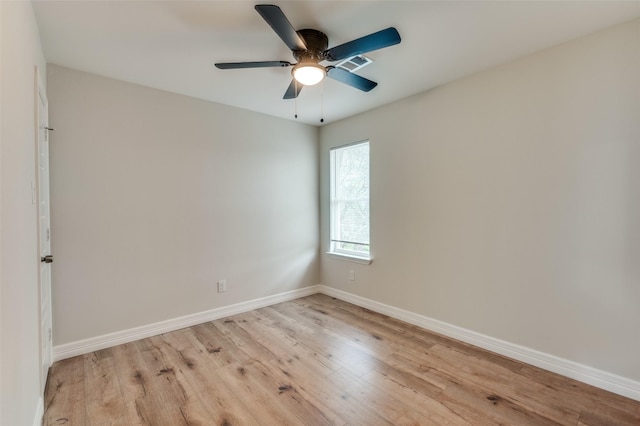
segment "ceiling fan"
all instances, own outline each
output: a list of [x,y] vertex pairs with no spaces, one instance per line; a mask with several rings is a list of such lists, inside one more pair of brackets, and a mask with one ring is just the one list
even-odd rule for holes
[[328,49],[328,38],[326,34],[318,30],[310,29],[295,30],[279,7],[275,5],[256,5],[255,9],[272,28],[291,50],[297,63],[292,63],[285,61],[240,62],[228,63],[216,63],[215,66],[220,69],[232,69],[274,67],[292,67],[292,81],[282,99],[292,99],[298,96],[303,86],[307,86],[316,84],[328,77],[363,91],[367,92],[376,87],[377,83],[357,75],[345,69],[332,66],[324,66],[319,63],[325,61],[333,62],[387,47],[400,43],[401,39],[397,30],[391,27]]

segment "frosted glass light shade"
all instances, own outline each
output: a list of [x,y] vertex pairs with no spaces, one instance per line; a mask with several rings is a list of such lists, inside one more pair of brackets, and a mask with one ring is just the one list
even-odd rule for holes
[[318,64],[312,63],[313,64],[306,63],[304,64],[299,64],[294,67],[292,71],[293,76],[295,80],[304,85],[309,86],[314,85],[318,83],[323,80],[326,75],[326,72],[324,67]]

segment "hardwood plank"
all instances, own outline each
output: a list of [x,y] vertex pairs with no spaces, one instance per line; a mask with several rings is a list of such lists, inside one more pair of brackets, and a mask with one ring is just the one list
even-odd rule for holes
[[251,374],[251,368],[257,370],[255,377],[265,389],[273,394],[277,394],[277,397],[286,411],[296,416],[296,424],[300,424],[304,423],[316,425],[343,425],[346,423],[341,419],[323,403],[318,399],[314,397],[306,398],[301,394],[300,389],[304,386],[305,381],[294,381],[290,374],[282,374],[276,369],[271,369],[268,363],[253,362],[244,366],[249,368],[248,374]]
[[441,393],[443,389],[429,381],[415,375],[412,372],[390,366],[386,364],[380,363],[373,372],[367,375],[367,377],[378,376],[385,377],[385,384],[397,384],[402,387],[410,389],[428,398],[434,398]]
[[[323,319],[317,319],[312,315],[299,315],[295,317],[297,322],[302,322],[310,326],[315,326],[317,331],[310,339],[303,340],[305,344],[317,353],[336,362],[338,368],[347,370],[358,377],[369,372],[374,368],[379,361],[373,353],[355,342],[331,330],[323,328],[322,323]],[[281,304],[273,308],[277,309],[284,313],[291,312],[291,306],[286,304]],[[299,339],[305,339],[302,335]]]
[[[162,392],[153,394],[149,394],[128,403],[126,409],[128,420],[128,425],[137,426],[141,425],[194,426],[208,426],[213,424],[228,425],[235,424],[258,425],[257,421],[247,413],[243,406],[236,414],[220,407],[221,400],[206,391],[204,393],[190,395],[180,404],[175,404],[171,395]],[[226,399],[224,403],[231,401]]]
[[382,389],[371,385],[364,380],[356,376],[352,376],[347,372],[343,372],[340,376],[347,393],[364,404],[371,410],[391,424],[396,425],[417,425],[430,424],[429,420],[420,413],[400,399],[400,395],[394,394],[392,390],[388,388]]
[[197,392],[189,384],[183,373],[176,363],[176,359],[168,354],[168,350],[160,336],[154,336],[137,342],[136,343],[142,359],[144,363],[144,370],[146,373],[146,381],[147,396],[150,394],[162,394],[169,398],[173,398],[174,401],[180,405],[184,404],[188,396]]
[[307,418],[310,424],[331,424],[328,420],[320,411],[309,406],[294,388],[287,383],[278,382],[268,375],[264,366],[259,362],[254,361],[244,364],[231,365],[217,370],[219,376],[236,395],[242,395],[245,400],[250,401],[247,408],[253,416],[266,424],[302,424]]
[[147,394],[148,373],[137,344],[133,342],[116,346],[111,349],[117,364],[117,368],[115,372],[119,382],[123,400],[125,404]]
[[[195,397],[199,401],[194,403],[194,396],[187,397],[187,406],[182,412],[189,416],[189,422],[194,422],[194,418],[198,419],[202,417],[199,413],[207,412],[207,424],[258,424],[257,420],[247,412],[245,405],[238,398],[222,381],[212,380],[217,369],[230,364],[227,360],[230,351],[210,351],[200,344],[200,339],[194,342],[191,338],[193,334],[189,333],[190,328],[162,335],[162,340],[174,351],[167,350],[167,356],[172,358],[179,366],[180,371],[190,388],[195,389],[198,393]],[[195,412],[189,406],[200,406]]]
[[[185,411],[190,402],[196,397],[192,395],[188,397],[180,398],[178,403],[178,401],[173,393],[162,391],[148,393],[145,395],[127,403],[126,408],[126,413],[128,420],[128,424],[133,426],[146,425],[173,425],[178,426],[187,425],[191,425],[188,415]],[[207,423],[199,423],[203,425]]]
[[210,323],[228,338],[236,347],[243,354],[249,359],[258,359],[264,361],[277,358],[272,352],[258,342],[254,341],[250,335],[242,328],[237,324],[243,321],[238,318],[238,322],[231,317]]
[[447,378],[432,373],[432,368],[429,363],[425,361],[427,354],[423,354],[420,356],[408,353],[394,353],[386,359],[387,365],[401,371],[405,372],[423,380],[442,390],[453,383],[456,384]]
[[246,376],[247,371],[242,364],[234,364],[218,369],[212,376],[212,380],[220,386],[215,393],[217,395],[222,394],[226,395],[231,394],[235,395],[243,403],[242,410],[249,414],[253,418],[259,421],[259,424],[291,424],[291,419],[286,413],[282,412],[282,408],[277,404],[272,403],[270,394],[263,390],[261,386]]
[[233,363],[249,361],[250,357],[239,349],[237,345],[226,335],[217,328],[210,322],[197,325],[184,330],[184,333],[189,341],[194,345],[196,340],[206,351],[207,355],[207,362],[220,366],[225,366]]
[[606,404],[600,403],[595,403],[597,404],[581,411],[578,423],[581,426],[593,426],[612,425],[627,424],[640,425],[640,416],[635,414],[611,407]]
[[327,376],[323,375],[301,363],[300,360],[295,359],[285,362],[278,360],[269,362],[269,369],[284,381],[283,375],[296,384],[298,392],[306,399],[310,401],[316,406],[333,412],[346,422],[350,424],[372,424],[379,425],[388,423],[375,413],[367,408],[363,402],[354,398],[345,391],[339,372],[333,372]]
[[158,370],[150,385],[150,392],[156,392],[153,384],[159,380],[163,385],[172,382],[174,390],[187,397],[203,391],[206,387],[205,373],[211,367],[210,360],[203,361],[197,348],[184,342],[183,333],[179,331],[153,337],[148,340],[153,346],[154,356],[159,358],[154,368]]
[[[554,422],[568,424],[576,424],[580,414],[564,403],[558,394],[550,394],[547,387],[534,382],[528,381],[523,377],[507,369],[480,358],[466,354],[457,350],[437,345],[429,350],[429,356],[433,358],[432,371],[458,383],[457,387],[472,391],[489,401],[495,406],[507,406],[513,410],[513,416],[521,411],[527,411],[531,418],[539,422]],[[453,387],[446,386],[445,393]]]
[[117,375],[115,373],[115,362],[110,349],[87,354],[84,358],[84,369],[85,399],[87,418],[87,424],[94,426],[111,425],[118,425],[127,426],[129,422],[125,413],[125,409],[124,402]]
[[559,424],[576,425],[577,419],[567,419],[563,422],[558,422],[527,410],[509,399],[478,387],[471,387],[464,385],[447,387],[436,399],[453,412],[467,421],[475,425],[501,424],[526,425],[555,425]]
[[630,414],[635,422],[640,426],[640,404],[636,401],[611,393],[607,393],[607,397],[603,399],[603,391],[593,386],[552,373],[530,365],[523,364],[523,367],[519,370],[519,374],[526,378],[542,385],[561,394],[565,404],[574,407],[575,411],[583,412],[587,406],[586,411],[610,411]]
[[[362,351],[374,356],[387,355],[393,352],[393,349],[389,347],[386,342],[381,341],[381,338],[373,333],[368,332],[368,329],[364,329],[347,322],[332,317],[327,310],[312,304],[308,309],[301,312],[300,315],[312,319],[315,323],[320,325],[328,332],[330,332]],[[292,302],[297,304],[297,301]]]
[[285,330],[272,323],[267,323],[263,321],[253,321],[249,320],[240,325],[250,335],[256,339],[261,341],[270,351],[278,356],[277,360],[291,362],[296,359],[299,363],[304,364],[307,370],[312,370],[323,375],[328,375],[334,372],[338,368],[335,368],[332,361],[307,346],[301,336],[294,333],[294,336],[290,336]]
[[48,425],[57,425],[61,424],[78,425],[85,425],[87,418],[86,414],[85,395],[84,364],[84,358],[80,356],[53,363],[49,373],[47,385],[45,391],[45,412],[43,424]]
[[[208,424],[225,425],[259,425],[264,424],[253,416],[247,406],[225,383],[221,380],[198,395],[204,406],[211,414],[208,418]],[[245,401],[250,403],[252,401]]]
[[423,416],[425,420],[424,424],[435,425],[433,426],[450,424],[461,425],[472,425],[465,419],[437,400],[413,386],[379,371],[374,371],[364,376],[363,380],[375,387],[383,391],[395,396],[407,404],[413,410]]

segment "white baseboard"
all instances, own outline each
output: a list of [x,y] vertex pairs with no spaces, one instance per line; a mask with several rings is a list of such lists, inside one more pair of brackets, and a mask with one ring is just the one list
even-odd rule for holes
[[535,350],[485,335],[418,314],[365,298],[327,286],[321,285],[318,290],[324,294],[328,295],[423,328],[508,357],[594,386],[632,399],[640,401],[640,382],[623,377],[601,370]]
[[36,411],[34,417],[33,426],[41,426],[43,422],[44,410],[44,401],[42,396],[40,396],[37,404]]
[[256,309],[314,294],[320,292],[318,285],[287,292],[209,310],[138,327],[98,336],[53,347],[53,362],[118,345],[203,323]]

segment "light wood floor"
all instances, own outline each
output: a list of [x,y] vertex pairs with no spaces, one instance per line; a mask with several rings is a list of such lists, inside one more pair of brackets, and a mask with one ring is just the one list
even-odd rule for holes
[[422,329],[323,295],[315,295],[57,362],[51,369],[45,397],[45,425],[295,425],[349,424],[354,425],[412,424],[427,425],[531,425],[557,424],[572,425],[640,425],[640,403],[426,331]]

